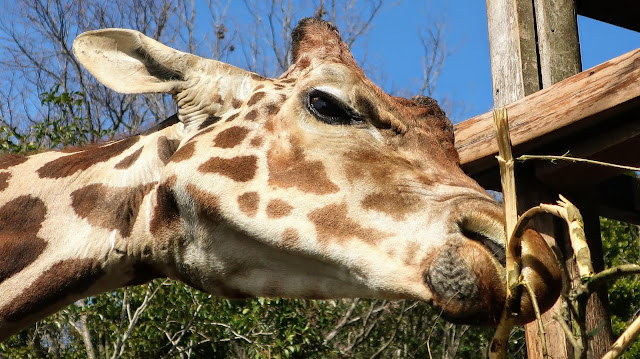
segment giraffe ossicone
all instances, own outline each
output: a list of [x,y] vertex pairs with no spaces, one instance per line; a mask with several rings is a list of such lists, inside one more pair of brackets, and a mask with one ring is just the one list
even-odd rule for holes
[[[0,164],[0,339],[82,297],[163,277],[175,278],[211,294],[229,297],[276,296],[299,298],[335,298],[358,297],[422,300],[437,306],[447,318],[460,322],[489,325],[498,322],[505,295],[502,208],[460,168],[451,124],[434,101],[424,97],[409,99],[390,96],[368,80],[333,26],[318,19],[303,19],[293,31],[292,65],[280,78],[265,78],[223,63],[174,50],[132,30],[110,29],[85,32],[74,42],[74,52],[80,62],[106,86],[123,93],[167,93],[174,96],[179,113],[142,134],[127,139],[75,149],[39,153],[27,157],[4,156]],[[527,264],[522,273],[531,283],[543,309],[555,302],[559,292],[559,269],[551,251],[536,231],[528,231],[522,248]],[[524,293],[519,320],[523,322],[533,319],[531,304]]]

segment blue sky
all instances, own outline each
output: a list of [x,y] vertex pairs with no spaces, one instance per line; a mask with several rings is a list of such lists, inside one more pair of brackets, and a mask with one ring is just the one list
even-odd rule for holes
[[[451,0],[411,1],[405,0],[395,6],[386,8],[375,20],[370,35],[368,46],[369,56],[379,56],[381,69],[386,75],[386,83],[381,85],[388,90],[390,85],[394,88],[415,88],[415,79],[421,75],[421,65],[422,51],[416,29],[430,18],[444,18],[448,25],[448,44],[457,51],[447,59],[434,96],[438,99],[447,97],[463,101],[466,109],[460,116],[464,119],[489,111],[492,107],[492,97],[485,0]],[[579,17],[579,32],[584,70],[615,57],[640,47],[640,33],[620,28],[584,17]]]
[[[447,42],[449,49],[456,49],[447,59],[437,85],[434,97],[441,102],[446,99],[460,104],[449,108],[449,115],[454,122],[460,121],[488,111],[492,108],[492,94],[485,0],[389,0],[380,13],[375,17],[367,37],[356,41],[352,49],[357,60],[362,58],[362,49],[366,47],[367,61],[365,70],[372,68],[379,85],[388,92],[414,96],[420,87],[423,51],[417,30],[432,21],[440,21],[447,24]],[[615,57],[640,47],[640,33],[635,32],[579,16],[579,32],[584,70]],[[246,3],[236,0],[231,0],[228,15],[240,30],[252,21],[247,15]],[[310,5],[296,13],[298,18],[313,15],[315,8]],[[208,13],[203,2],[196,2],[200,12]]]

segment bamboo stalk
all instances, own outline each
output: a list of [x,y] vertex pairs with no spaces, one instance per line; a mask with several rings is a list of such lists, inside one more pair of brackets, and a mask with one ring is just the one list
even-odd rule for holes
[[493,111],[494,125],[499,151],[497,158],[500,169],[503,194],[505,217],[505,231],[506,279],[507,283],[506,300],[500,322],[492,340],[490,348],[489,357],[499,359],[505,358],[509,334],[513,325],[513,320],[510,312],[513,307],[512,303],[516,289],[520,281],[520,259],[518,255],[519,238],[513,238],[512,234],[518,219],[515,184],[514,167],[508,123],[508,115],[505,108],[500,108]]
[[571,243],[574,253],[578,270],[581,280],[586,280],[594,275],[594,271],[592,263],[590,250],[587,243],[586,238],[583,219],[577,207],[560,194],[559,205],[564,208],[564,218],[568,225],[569,234]]
[[591,292],[601,284],[604,282],[612,281],[624,276],[631,275],[636,275],[640,274],[640,265],[636,264],[626,264],[606,269],[596,274],[589,279],[587,287],[587,292]]
[[610,349],[601,359],[612,359],[619,358],[629,346],[633,343],[640,333],[640,315],[634,319],[634,320],[629,326],[615,342]]
[[546,345],[545,332],[544,324],[541,317],[541,314],[536,296],[533,290],[529,284],[525,281],[523,285],[526,289],[530,297],[536,318],[536,321],[538,325],[540,343],[542,348],[542,353],[544,358],[548,357],[547,349]]

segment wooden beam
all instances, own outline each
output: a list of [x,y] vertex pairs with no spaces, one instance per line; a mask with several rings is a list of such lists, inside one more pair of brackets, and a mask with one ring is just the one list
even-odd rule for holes
[[640,14],[640,1],[636,0],[619,0],[603,2],[602,0],[577,0],[577,6],[578,14],[614,25],[640,32],[640,22],[637,15]]
[[[572,156],[622,165],[640,167],[640,157],[637,152],[640,147],[640,98],[636,106],[622,113],[618,113],[609,119],[592,127],[572,134],[555,143],[548,145],[544,150],[548,153],[559,154],[568,153]],[[628,171],[628,170],[583,163],[576,163],[565,161],[557,161],[553,163],[549,161],[536,161],[536,176],[544,183],[562,193],[591,189],[598,184]],[[615,108],[609,111],[616,113]]]
[[[547,88],[516,101],[506,106],[509,114],[511,135],[514,146],[514,156],[537,150],[554,141],[560,139],[574,132],[602,122],[622,113],[636,109],[640,106],[640,49],[637,49],[559,82]],[[455,125],[456,146],[460,155],[461,163],[464,170],[473,177],[496,166],[497,145],[492,122],[492,112],[488,112]]]

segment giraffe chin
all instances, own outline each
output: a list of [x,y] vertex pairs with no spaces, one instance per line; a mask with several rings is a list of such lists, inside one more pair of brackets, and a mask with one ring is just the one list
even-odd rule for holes
[[[428,260],[425,282],[432,292],[432,305],[440,310],[444,318],[452,322],[462,324],[495,326],[499,323],[505,302],[506,290],[505,269],[493,255],[479,243],[469,240],[443,248]],[[522,240],[522,276],[531,286],[538,302],[541,312],[548,310],[557,300],[562,286],[560,268],[552,251],[538,232],[529,229],[525,231]],[[514,324],[524,324],[536,319],[530,295],[524,290],[521,297],[519,311],[514,320]]]

